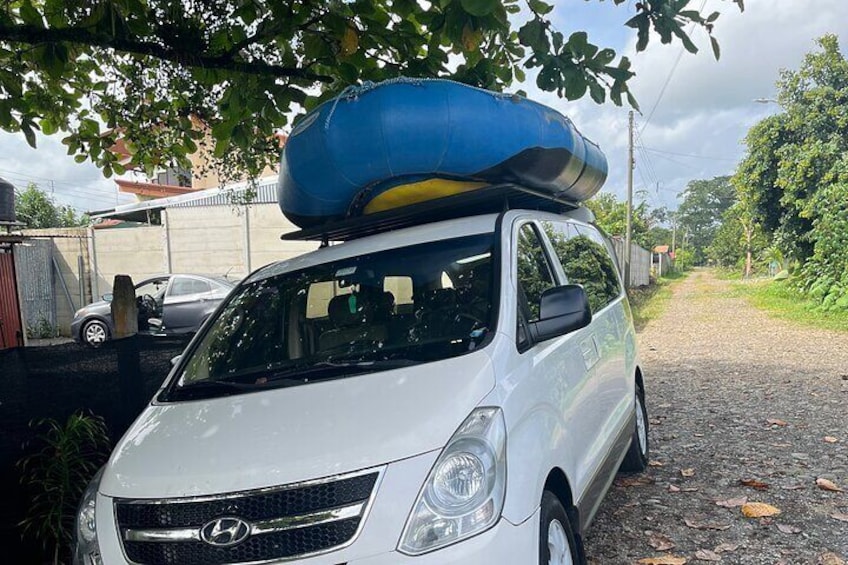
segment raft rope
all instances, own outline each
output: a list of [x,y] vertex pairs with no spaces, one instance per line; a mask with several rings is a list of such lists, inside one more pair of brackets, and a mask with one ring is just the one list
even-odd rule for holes
[[329,129],[331,121],[337,106],[340,101],[355,100],[362,95],[384,85],[403,84],[407,84],[415,86],[420,86],[425,82],[440,82],[459,85],[485,93],[497,99],[510,99],[517,95],[513,94],[495,92],[449,79],[430,79],[400,76],[379,82],[365,81],[360,85],[349,85],[334,99],[333,104],[325,120],[324,126],[325,130]]

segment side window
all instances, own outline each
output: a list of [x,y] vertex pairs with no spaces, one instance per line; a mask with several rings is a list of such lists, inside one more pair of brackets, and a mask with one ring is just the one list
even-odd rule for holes
[[517,245],[517,262],[519,305],[524,308],[524,313],[527,322],[533,322],[539,320],[539,313],[541,297],[545,290],[555,286],[554,278],[541,242],[532,224],[525,224],[520,228]]
[[605,245],[598,241],[603,241],[599,234],[590,232],[588,228],[580,226],[579,235],[573,236],[574,229],[564,222],[545,222],[544,229],[560,261],[569,283],[582,285],[586,291],[592,312],[597,312],[618,297],[620,290],[616,274],[616,268]]
[[176,277],[173,282],[169,292],[169,296],[183,296],[192,294],[208,292],[211,291],[211,285],[207,282],[195,279],[183,277]]

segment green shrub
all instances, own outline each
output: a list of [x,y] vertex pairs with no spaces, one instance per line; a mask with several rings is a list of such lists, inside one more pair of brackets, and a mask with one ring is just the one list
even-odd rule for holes
[[46,551],[52,552],[54,565],[60,563],[62,555],[69,555],[74,528],[77,506],[87,484],[107,458],[110,444],[106,425],[101,417],[76,412],[63,424],[51,419],[40,420],[30,425],[42,431],[35,439],[37,451],[19,461],[18,465],[21,471],[21,481],[31,492],[32,497],[27,515],[21,523],[25,533],[38,539]]

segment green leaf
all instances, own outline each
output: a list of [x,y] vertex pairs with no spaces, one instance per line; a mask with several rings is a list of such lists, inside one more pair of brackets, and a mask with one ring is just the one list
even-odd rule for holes
[[51,135],[57,132],[57,128],[51,119],[44,118],[40,120],[39,124],[43,133],[46,135]]
[[24,23],[42,28],[44,27],[44,23],[41,14],[35,9],[30,0],[26,0],[21,4],[20,11],[20,16]]
[[582,98],[586,93],[588,86],[585,74],[577,69],[567,69],[564,74],[565,78],[566,99],[573,101]]
[[594,64],[600,66],[604,66],[608,65],[615,59],[616,53],[613,49],[605,48],[600,51],[597,55],[594,60]]
[[540,0],[528,0],[528,4],[531,9],[535,12],[542,15],[547,14],[553,10],[553,5],[549,4]]
[[637,51],[644,51],[648,44],[650,28],[650,20],[647,13],[641,13],[626,22],[625,25],[632,28],[637,29],[637,43],[636,47]]
[[604,88],[595,80],[588,81],[588,86],[591,98],[598,104],[603,104],[606,100],[606,92]]
[[716,60],[720,60],[721,53],[720,46],[716,38],[712,36],[710,36],[712,50]]
[[461,0],[460,3],[464,11],[474,16],[481,17],[491,14],[501,3],[497,0]]
[[680,39],[683,44],[684,48],[689,52],[694,54],[698,52],[698,47],[694,44],[689,36],[681,26],[675,24],[675,27],[672,28],[673,33]]
[[540,19],[533,19],[524,24],[519,30],[518,37],[521,44],[531,48],[535,51],[549,51],[550,45],[545,30],[545,25]]
[[22,121],[20,127],[24,134],[27,142],[34,150],[37,146],[36,141],[36,137],[35,133],[29,123]]
[[523,82],[526,80],[526,75],[524,71],[520,67],[516,66],[513,70],[516,81]]

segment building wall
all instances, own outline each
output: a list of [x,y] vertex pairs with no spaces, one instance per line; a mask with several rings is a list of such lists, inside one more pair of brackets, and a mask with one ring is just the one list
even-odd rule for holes
[[229,206],[210,206],[206,207],[169,208],[163,216],[169,242],[171,271],[221,275],[228,273],[232,276],[242,277],[247,273],[243,209]]
[[289,258],[316,249],[317,243],[285,242],[280,239],[280,234],[297,229],[282,214],[276,204],[255,204],[248,206],[221,205],[200,207],[172,207],[162,213],[163,225],[93,230],[97,277],[96,297],[111,291],[115,274],[129,274],[136,282],[154,275],[170,272],[184,272],[230,276],[237,279],[260,267],[272,262]]
[[98,229],[92,230],[94,234],[94,260],[92,269],[96,263],[96,297],[111,292],[115,275],[120,274],[130,275],[134,282],[138,282],[146,278],[167,272],[167,258],[165,248],[165,231],[163,226],[138,226],[140,227]]
[[[49,241],[52,255],[51,272],[40,274],[52,280],[52,302],[55,306],[55,319],[49,320],[62,335],[69,335],[71,321],[76,310],[110,292],[116,274],[130,275],[135,283],[150,277],[169,272],[183,272],[229,276],[235,280],[268,263],[293,257],[317,248],[317,243],[285,242],[280,239],[280,234],[296,229],[282,214],[276,204],[256,204],[248,206],[173,207],[162,213],[164,225],[98,229],[75,228],[25,231],[25,235]],[[82,272],[79,267],[78,259],[82,257]],[[82,297],[79,291],[82,280]]]
[[318,245],[314,242],[304,242],[284,241],[279,238],[284,233],[289,233],[298,229],[284,217],[277,204],[260,204],[248,207],[248,218],[250,229],[250,266],[252,270],[276,261],[293,257],[317,249]]

